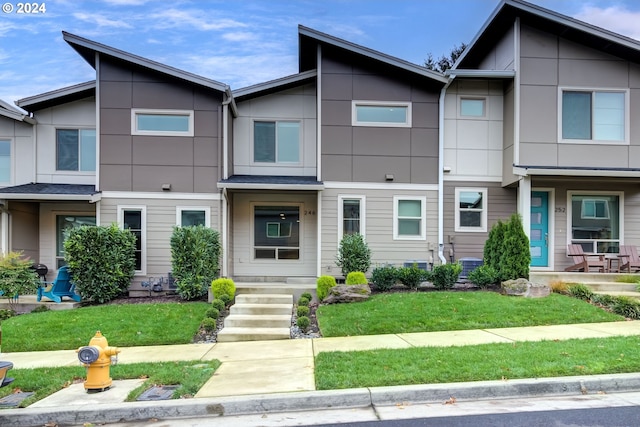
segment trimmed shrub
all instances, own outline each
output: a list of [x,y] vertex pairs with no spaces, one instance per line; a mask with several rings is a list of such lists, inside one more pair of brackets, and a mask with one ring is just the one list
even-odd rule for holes
[[397,276],[400,282],[404,285],[413,290],[417,290],[420,284],[425,281],[430,280],[430,273],[419,268],[418,269],[417,263],[409,267],[402,267],[397,270]]
[[304,297],[300,297],[297,303],[300,306],[309,306],[310,302],[310,300]]
[[594,294],[590,288],[583,284],[573,284],[567,287],[567,292],[568,290],[568,295],[581,300],[589,302],[592,298]]
[[371,252],[363,236],[357,233],[355,234],[348,234],[344,236],[340,242],[336,262],[337,266],[341,268],[342,273],[345,277],[351,272],[356,271],[365,272],[369,269],[371,262]]
[[296,314],[298,318],[301,317],[308,316],[310,312],[310,310],[308,306],[298,306],[297,309]]
[[33,261],[22,258],[22,252],[9,252],[3,256],[0,256],[0,290],[2,297],[11,299],[15,296],[30,294],[35,294],[40,282],[37,274],[32,267]]
[[333,276],[323,275],[318,278],[316,284],[316,290],[319,301],[321,301],[328,296],[329,290],[337,284],[335,279]]
[[308,292],[305,292],[301,294],[301,297],[307,298],[310,301],[314,300],[313,299],[313,298],[312,294]]
[[216,298],[211,302],[212,306],[220,311],[222,311],[224,310],[226,306],[225,302],[222,299]]
[[498,282],[498,272],[492,267],[488,265],[480,265],[468,274],[468,280],[482,289],[486,289],[491,286]]
[[209,307],[205,313],[205,315],[206,317],[214,319],[218,319],[220,313],[218,309],[214,307]]
[[445,290],[453,288],[458,279],[459,276],[462,271],[462,265],[459,263],[452,263],[448,264],[436,265],[431,273],[431,280],[435,288],[439,290]]
[[235,284],[233,280],[229,278],[219,278],[211,281],[211,291],[214,298],[221,298],[224,294],[230,299],[226,302],[233,300],[235,296],[236,288]]
[[491,267],[499,274],[500,272],[500,261],[501,247],[505,230],[505,224],[499,219],[491,228],[484,246],[483,256],[484,260],[484,265]]
[[193,300],[206,296],[208,284],[218,277],[219,269],[219,261],[222,250],[218,231],[199,225],[198,226],[174,227],[170,241],[171,253],[172,273],[176,280],[176,291],[183,300]]
[[123,230],[113,223],[111,226],[82,226],[70,229],[65,233],[66,237],[64,243],[65,259],[77,291],[86,302],[103,303],[110,301],[124,294],[127,290],[134,276],[136,261],[135,257],[136,243],[136,236],[128,230]]
[[210,317],[207,317],[202,320],[201,324],[202,328],[209,332],[211,332],[215,331],[217,327],[217,320]]
[[303,331],[305,331],[309,328],[310,324],[310,319],[306,316],[300,316],[302,317],[298,317],[296,323],[299,328]]
[[398,279],[398,272],[396,267],[392,266],[383,266],[374,268],[372,275],[372,281],[378,290],[387,291],[394,287]]
[[499,265],[499,272],[501,281],[523,278],[529,278],[529,267],[531,262],[530,249],[530,244],[523,227],[521,217],[517,214],[513,214],[505,227],[502,245],[500,246]]
[[229,295],[223,293],[219,296],[216,298],[224,302],[225,306],[227,306],[228,307],[233,300]]
[[346,286],[347,285],[353,285],[368,284],[368,281],[364,273],[359,271],[353,271],[349,273],[348,274],[345,281]]

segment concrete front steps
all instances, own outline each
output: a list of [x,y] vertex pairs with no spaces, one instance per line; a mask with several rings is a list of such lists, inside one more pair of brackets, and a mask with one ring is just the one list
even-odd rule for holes
[[289,339],[293,306],[293,295],[282,293],[242,293],[235,296],[235,302],[230,308],[230,313],[225,319],[223,328],[217,333],[217,342],[255,341]]
[[[530,280],[535,283],[539,283],[550,284],[555,281],[559,281],[567,283],[581,283],[586,285],[595,293],[616,296],[629,296],[635,298],[640,299],[640,293],[636,289],[637,284],[633,283],[618,282],[616,281],[619,276],[629,276],[629,274],[621,273],[598,273],[564,272],[530,272]],[[640,281],[640,274],[638,278]]]

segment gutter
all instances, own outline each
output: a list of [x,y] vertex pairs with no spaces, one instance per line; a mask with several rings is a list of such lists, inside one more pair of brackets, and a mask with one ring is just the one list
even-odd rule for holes
[[444,189],[444,119],[445,104],[444,106],[446,91],[457,75],[451,74],[446,84],[441,90],[439,101],[439,119],[438,174],[438,256],[442,265],[447,263],[444,253],[444,197],[443,193]]

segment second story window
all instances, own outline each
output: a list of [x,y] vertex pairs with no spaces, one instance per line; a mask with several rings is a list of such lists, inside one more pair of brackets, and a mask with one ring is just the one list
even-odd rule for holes
[[7,183],[11,182],[11,162],[12,164],[11,155],[11,140],[0,140],[0,183]]
[[293,121],[254,121],[253,138],[253,161],[257,163],[299,163],[300,159],[300,123]]
[[563,90],[561,98],[561,139],[566,141],[570,140],[591,141],[603,141],[622,142],[626,141],[627,108],[626,91],[595,91],[573,90]]
[[87,172],[96,170],[96,133],[95,129],[56,129],[56,169],[59,171],[76,171]]
[[412,120],[411,107],[411,103],[407,102],[392,102],[370,101],[352,101],[352,126],[359,126],[384,127],[411,127]]
[[194,126],[193,111],[187,110],[162,110],[132,109],[132,126],[131,131],[132,135],[174,136],[185,136],[190,137],[194,135]]

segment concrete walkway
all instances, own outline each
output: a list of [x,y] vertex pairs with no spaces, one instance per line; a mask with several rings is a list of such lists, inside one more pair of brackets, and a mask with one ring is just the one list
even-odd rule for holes
[[[190,344],[167,346],[155,346],[122,348],[118,358],[118,364],[150,362],[200,360],[219,360],[222,364],[212,377],[200,390],[195,397],[200,398],[290,392],[315,391],[314,356],[321,352],[370,350],[383,348],[390,349],[436,346],[458,346],[525,341],[560,340],[579,338],[602,338],[606,337],[640,335],[640,321],[615,322],[458,331],[434,332],[346,337],[287,340],[238,342],[207,344]],[[0,353],[0,360],[14,362],[14,368],[22,369],[27,368],[79,365],[76,352],[72,350],[43,352]],[[110,345],[117,346],[117,337],[108,337]]]

